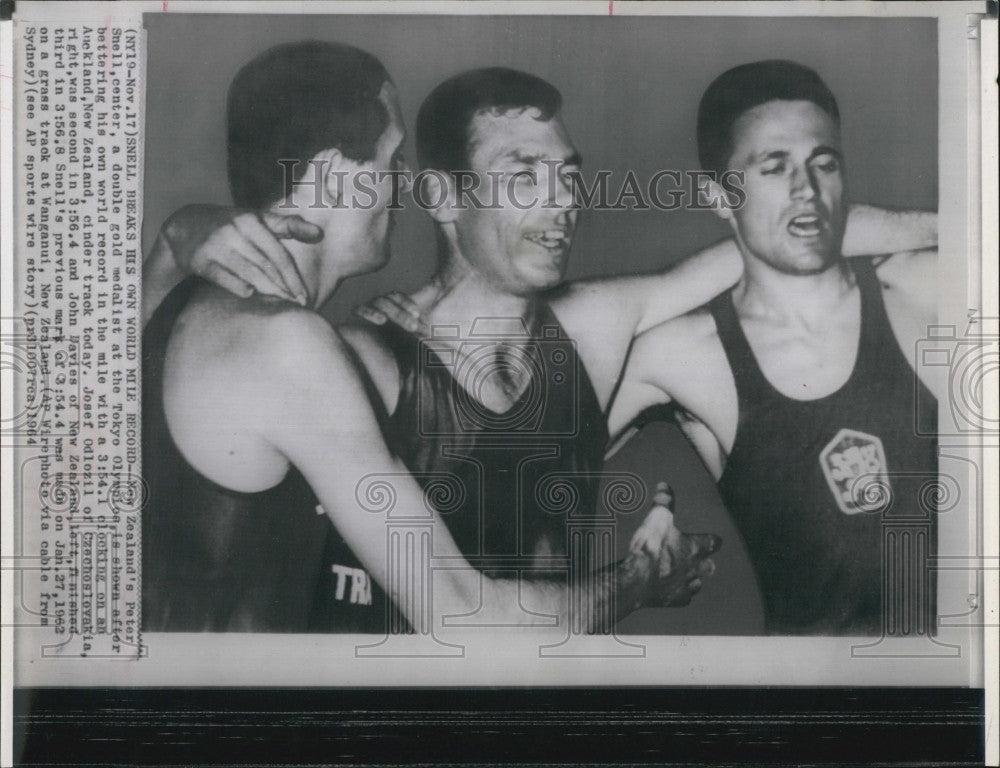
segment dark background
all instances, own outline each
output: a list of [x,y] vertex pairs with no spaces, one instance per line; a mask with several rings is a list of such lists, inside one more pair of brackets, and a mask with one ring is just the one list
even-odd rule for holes
[[[590,173],[607,168],[618,181],[631,168],[643,182],[659,169],[698,169],[694,122],[699,97],[711,80],[731,66],[763,58],[790,58],[816,69],[839,98],[851,199],[896,208],[937,208],[937,48],[935,19],[792,19],[778,18],[375,16],[235,16],[158,14],[147,16],[148,42],[144,239],[147,249],[161,223],[174,209],[191,202],[229,202],[225,168],[225,93],[240,66],[273,44],[310,38],[350,43],[370,51],[383,61],[399,88],[404,114],[411,131],[421,99],[442,79],[473,66],[504,65],[529,71],[554,83],[564,95],[563,117]],[[673,427],[654,424],[609,462],[608,469],[637,471],[651,482],[665,476],[676,489],[679,525],[686,530],[714,531],[725,539],[716,574],[690,608],[639,611],[620,625],[621,633],[755,634],[761,627],[759,599],[741,543],[700,464]],[[568,278],[659,269],[727,234],[708,211],[653,211],[585,212],[575,240]],[[324,312],[333,320],[343,319],[352,305],[390,289],[413,290],[433,272],[433,236],[429,218],[411,206],[400,214],[393,238],[393,261],[380,273],[347,281]],[[623,548],[642,514],[623,518],[618,542]],[[415,158],[411,134],[406,155]]]

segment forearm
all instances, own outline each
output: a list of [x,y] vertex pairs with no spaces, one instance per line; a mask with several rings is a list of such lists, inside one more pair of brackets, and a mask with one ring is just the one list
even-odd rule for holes
[[143,264],[142,309],[142,321],[144,326],[162,301],[186,275],[177,265],[168,242],[162,232],[157,237]]
[[938,240],[936,212],[914,211],[895,211],[863,204],[851,205],[847,220],[842,249],[845,256],[864,256],[890,254],[936,247]]
[[743,265],[738,247],[732,238],[728,238],[705,248],[651,279],[642,302],[642,313],[634,334],[638,334],[661,323],[692,311],[703,305],[736,283],[742,275]]
[[[534,611],[566,617],[573,633],[607,633],[612,631],[616,622],[647,603],[651,592],[651,575],[654,565],[649,555],[644,552],[636,552],[619,562],[580,572],[572,572],[560,577],[536,577],[525,575],[519,589],[521,599]],[[491,596],[484,599],[484,607],[492,618],[503,620],[506,608],[520,604],[511,600],[512,594],[517,596],[517,585],[512,580],[488,579],[487,593]]]

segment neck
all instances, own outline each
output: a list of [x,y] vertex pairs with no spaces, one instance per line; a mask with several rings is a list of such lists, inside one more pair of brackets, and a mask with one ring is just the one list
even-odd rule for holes
[[291,256],[306,286],[309,296],[308,308],[317,311],[333,296],[340,283],[347,275],[343,274],[336,260],[322,253],[318,247],[302,243],[291,239],[282,242]]
[[479,321],[476,333],[517,333],[521,325],[529,329],[537,311],[537,296],[515,295],[499,290],[466,264],[449,260],[436,274],[429,283],[414,294],[414,299],[431,325],[458,325],[463,339],[471,334],[473,324]]
[[[344,274],[338,259],[333,258],[322,250],[323,243],[314,245],[301,242],[293,238],[288,238],[281,241],[291,257],[303,280],[309,295],[308,308],[317,311],[332,297],[342,280],[350,275]],[[326,230],[326,237],[330,237],[330,226],[325,226],[325,222],[312,219],[309,215],[309,210],[302,205],[295,213],[305,220]],[[279,215],[289,215],[289,210],[275,207],[270,210]]]
[[740,314],[764,317],[786,322],[803,322],[810,325],[824,322],[830,315],[833,307],[842,305],[845,296],[855,288],[854,276],[845,259],[838,259],[830,268],[818,273],[801,275],[782,272],[751,256],[744,256],[744,274],[733,292],[734,304]]

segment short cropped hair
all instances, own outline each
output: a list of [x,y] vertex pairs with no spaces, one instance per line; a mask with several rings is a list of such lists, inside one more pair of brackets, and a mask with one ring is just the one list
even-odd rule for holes
[[699,159],[703,169],[719,172],[725,171],[732,152],[732,127],[740,116],[754,107],[775,100],[799,100],[810,101],[828,113],[839,126],[840,119],[836,98],[815,71],[795,62],[784,60],[764,60],[735,67],[725,72],[713,81],[704,93],[699,106],[697,124]]
[[422,167],[447,172],[467,169],[469,163],[470,147],[470,126],[474,116],[485,110],[497,111],[533,107],[539,110],[542,120],[549,120],[558,113],[562,105],[562,97],[558,89],[543,79],[527,73],[507,68],[492,67],[466,71],[441,83],[424,100],[418,114],[416,126],[416,137],[418,161]]
[[277,161],[284,159],[298,160],[293,176],[299,181],[308,169],[308,162],[323,150],[335,148],[350,160],[365,161],[374,157],[377,143],[388,123],[388,112],[379,97],[383,85],[391,78],[379,60],[367,52],[343,44],[309,41],[275,46],[248,63],[236,75],[228,91],[227,128],[228,176],[234,204],[259,210],[282,198],[284,191],[283,169]]

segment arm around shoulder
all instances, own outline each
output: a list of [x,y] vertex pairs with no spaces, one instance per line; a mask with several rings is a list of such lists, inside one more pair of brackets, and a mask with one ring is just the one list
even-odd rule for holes
[[921,211],[896,211],[864,204],[851,205],[848,217],[842,247],[845,256],[866,256],[890,254],[921,249],[936,248],[938,241],[937,212]]

